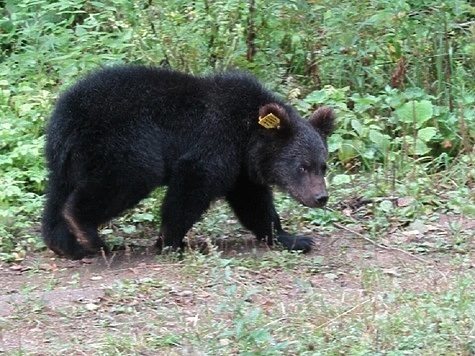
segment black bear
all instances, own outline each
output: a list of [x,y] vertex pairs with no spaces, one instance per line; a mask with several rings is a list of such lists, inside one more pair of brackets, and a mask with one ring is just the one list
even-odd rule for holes
[[224,196],[244,227],[271,245],[275,239],[288,249],[308,251],[312,245],[312,238],[292,235],[284,231],[274,205],[271,186],[275,185],[289,192],[297,200],[308,207],[322,207],[328,200],[324,179],[327,158],[326,137],[333,131],[334,115],[332,108],[323,107],[315,111],[308,120],[302,119],[295,110],[267,90],[252,76],[237,71],[207,76],[194,76],[167,69],[125,65],[96,71],[78,82],[59,98],[46,131],[46,155],[49,172],[49,184],[41,231],[46,245],[58,254],[77,260],[107,248],[97,231],[99,226],[136,204],[158,186],[168,186],[161,210],[161,238],[163,246],[182,251],[184,247],[183,237],[214,200]]

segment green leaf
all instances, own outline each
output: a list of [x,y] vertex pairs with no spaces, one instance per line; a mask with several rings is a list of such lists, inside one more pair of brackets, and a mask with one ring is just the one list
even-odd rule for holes
[[351,120],[351,125],[354,130],[355,130],[358,135],[359,136],[363,136],[363,132],[364,128],[362,124],[361,124],[359,120],[355,119]]
[[427,146],[425,142],[423,141],[418,137],[414,143],[414,138],[410,136],[406,136],[405,139],[409,149],[409,153],[412,155],[422,156],[430,152],[431,149]]
[[425,127],[427,128],[420,129],[417,134],[418,138],[424,142],[428,142],[429,141],[436,135],[437,131],[437,129],[433,127]]
[[318,90],[309,94],[304,100],[305,101],[312,104],[319,104],[323,103],[328,99],[328,95],[326,91],[324,90]]
[[376,146],[381,152],[386,152],[389,150],[390,144],[390,138],[388,135],[380,133],[379,131],[372,129],[370,129],[369,134],[369,138]]
[[347,162],[351,160],[357,156],[357,151],[352,141],[348,140],[344,140],[340,145],[338,149],[338,156],[339,160],[343,162]]
[[336,133],[331,136],[330,137],[328,141],[328,151],[330,152],[334,152],[338,151],[341,145],[344,140],[341,135],[340,135]]
[[133,225],[126,225],[127,226],[123,226],[121,229],[124,233],[129,234],[134,233],[136,231],[136,227]]
[[332,185],[340,185],[349,184],[351,181],[350,176],[346,174],[338,174],[334,176],[333,177],[331,181]]
[[78,36],[78,37],[87,35],[87,30],[82,26],[76,26],[75,31],[76,36]]
[[133,215],[132,218],[134,222],[152,221],[154,220],[154,215],[149,213],[137,213]]
[[415,123],[417,128],[422,127],[424,123],[430,119],[433,115],[433,106],[431,102],[427,100],[415,101],[417,100],[411,100],[395,111],[395,113],[399,119],[405,123]]
[[422,140],[418,139],[417,138],[416,143],[414,148],[414,152],[415,154],[420,156],[425,155],[430,152],[430,149]]
[[387,200],[383,200],[379,205],[379,208],[383,211],[387,213],[391,211],[393,208],[393,203],[391,201]]

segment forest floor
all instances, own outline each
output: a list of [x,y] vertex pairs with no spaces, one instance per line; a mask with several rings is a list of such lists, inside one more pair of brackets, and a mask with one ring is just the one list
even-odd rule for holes
[[[421,228],[412,226],[380,238],[387,243],[374,243],[363,234],[340,226],[315,238],[317,247],[306,256],[268,249],[265,245],[257,245],[251,235],[224,244],[207,255],[188,253],[182,261],[172,256],[157,256],[153,249],[145,247],[130,248],[112,254],[76,261],[58,258],[48,251],[30,254],[21,262],[0,264],[0,353],[10,355],[68,355],[115,354],[166,355],[237,354],[303,354],[325,349],[321,354],[336,354],[355,351],[355,345],[374,352],[392,350],[414,350],[468,355],[475,351],[475,304],[473,288],[475,265],[473,253],[475,229],[475,221],[457,216],[441,215],[432,225]],[[453,233],[453,220],[459,225],[464,248],[446,247],[439,242]],[[453,317],[452,326],[444,324],[444,319]],[[404,241],[395,247],[395,241]],[[434,302],[434,311],[428,306]]]

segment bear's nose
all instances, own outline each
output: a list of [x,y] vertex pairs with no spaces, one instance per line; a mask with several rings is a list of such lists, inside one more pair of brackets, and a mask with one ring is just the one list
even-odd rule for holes
[[322,193],[317,195],[316,194],[315,200],[318,207],[324,207],[328,200],[328,194],[324,193]]

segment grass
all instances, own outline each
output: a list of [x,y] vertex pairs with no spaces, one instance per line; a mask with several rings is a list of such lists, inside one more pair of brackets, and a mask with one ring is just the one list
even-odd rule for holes
[[[305,256],[273,251],[256,254],[252,252],[230,257],[213,250],[208,256],[190,252],[181,262],[162,256],[145,266],[131,263],[136,270],[134,278],[117,277],[121,271],[107,268],[94,274],[102,277],[96,288],[104,291],[104,296],[94,299],[82,298],[71,303],[54,305],[32,297],[22,302],[12,314],[1,319],[3,342],[11,342],[6,354],[93,354],[97,355],[128,354],[264,355],[375,355],[436,354],[471,355],[475,350],[475,301],[473,261],[468,255],[434,252],[424,257],[423,261],[398,252],[378,249],[352,237],[340,235],[337,239],[329,239],[318,255]],[[75,288],[84,287],[88,280],[78,281],[77,275],[70,273],[66,279],[58,275],[54,284],[59,291],[72,281]],[[33,291],[23,290],[26,296]],[[86,272],[78,268],[79,275]],[[45,272],[34,271],[39,276]]]
[[[9,355],[71,354],[118,355],[138,354],[143,355],[407,355],[472,355],[475,351],[475,283],[473,251],[475,247],[470,162],[461,161],[454,165],[452,173],[430,170],[423,166],[409,166],[411,173],[389,173],[384,169],[375,169],[371,175],[340,173],[329,176],[332,198],[327,210],[313,210],[302,207],[282,193],[276,193],[276,204],[290,231],[316,236],[317,247],[310,255],[304,255],[272,250],[260,245],[241,228],[225,204],[218,202],[188,234],[188,239],[203,238],[219,239],[222,249],[213,248],[207,256],[190,251],[182,261],[174,256],[155,256],[145,248],[156,235],[156,211],[163,192],[159,191],[137,208],[104,228],[103,235],[119,247],[127,248],[112,257],[94,259],[81,264],[54,258],[47,252],[28,254],[19,265],[0,264],[0,274],[6,295],[0,297],[0,350]],[[15,298],[6,304],[14,308],[1,316],[8,297]],[[65,292],[81,296],[65,298]]]
[[[208,7],[181,1],[143,6],[120,0],[106,6],[100,2],[42,1],[30,0],[18,5],[10,0],[0,12],[0,60],[6,64],[0,68],[0,142],[0,324],[0,352],[9,355],[239,355],[475,355],[474,229],[475,204],[474,113],[472,22],[473,7],[461,0],[439,5],[401,3],[397,6],[385,0],[336,4],[325,1],[275,4],[271,18],[266,11],[252,14],[241,4],[230,2]],[[287,230],[316,237],[317,247],[309,256],[273,251],[257,244],[238,223],[225,204],[218,202],[188,234],[189,238],[219,239],[223,248],[206,256],[191,252],[181,261],[174,256],[156,257],[146,250],[157,233],[163,189],[100,231],[112,247],[126,249],[110,257],[75,263],[53,258],[40,240],[39,224],[46,178],[43,155],[43,129],[58,93],[93,68],[120,62],[156,64],[166,58],[174,68],[200,74],[230,66],[249,69],[288,99],[304,114],[322,103],[336,107],[339,118],[338,129],[328,142],[331,150],[330,203],[326,210],[311,210],[294,203],[286,194],[276,193],[276,203]],[[260,29],[255,42],[257,51],[252,60],[244,60],[251,37],[245,30],[252,16]],[[256,1],[256,9],[269,7],[262,1]]]

